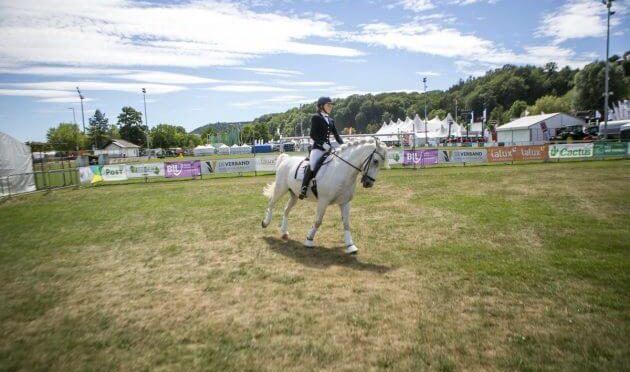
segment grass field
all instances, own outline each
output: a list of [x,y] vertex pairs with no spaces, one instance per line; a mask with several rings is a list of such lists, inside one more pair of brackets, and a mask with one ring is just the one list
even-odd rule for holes
[[273,180],[271,176],[108,186],[10,198],[0,204],[0,370],[253,370],[602,370],[630,371],[630,160],[455,168],[397,169],[382,172],[373,190],[359,189],[351,211],[354,239],[360,251],[356,258],[342,255],[343,235],[338,208],[330,208],[316,239],[317,248],[306,250],[301,244],[314,215],[313,203],[299,204],[293,211],[290,229],[293,241],[279,240],[280,204],[269,230],[259,228],[265,204],[262,187]]

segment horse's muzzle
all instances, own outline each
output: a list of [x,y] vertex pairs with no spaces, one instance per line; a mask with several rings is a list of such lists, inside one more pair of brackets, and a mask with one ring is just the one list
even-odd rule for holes
[[373,187],[374,183],[373,181],[366,180],[362,182],[364,188],[369,188]]

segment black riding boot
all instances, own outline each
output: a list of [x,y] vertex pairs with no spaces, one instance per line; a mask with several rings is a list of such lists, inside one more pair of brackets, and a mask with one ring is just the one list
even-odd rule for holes
[[305,198],[308,191],[308,187],[312,177],[313,172],[311,171],[310,166],[308,166],[305,168],[303,181],[300,194],[298,199],[303,199]]

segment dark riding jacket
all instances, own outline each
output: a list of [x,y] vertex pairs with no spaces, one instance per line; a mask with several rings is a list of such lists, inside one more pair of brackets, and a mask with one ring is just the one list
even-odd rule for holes
[[319,113],[312,116],[311,120],[311,124],[310,137],[314,141],[313,148],[325,151],[324,146],[323,148],[324,143],[328,143],[330,146],[330,134],[332,133],[339,144],[343,144],[343,140],[339,135],[337,130],[334,124],[334,120],[330,116],[328,117],[330,124],[327,123],[325,117],[320,113]]

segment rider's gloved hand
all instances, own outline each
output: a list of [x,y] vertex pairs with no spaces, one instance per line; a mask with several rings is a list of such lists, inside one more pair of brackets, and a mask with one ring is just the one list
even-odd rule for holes
[[325,151],[329,151],[331,149],[331,145],[327,143],[325,143],[324,142],[323,147]]

